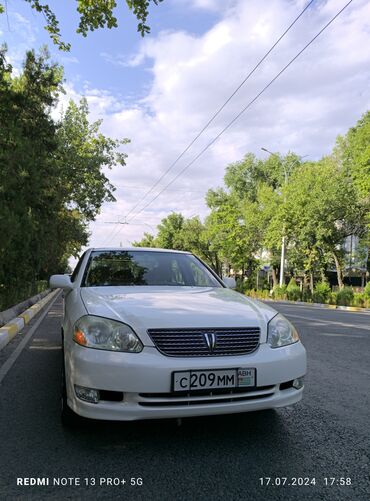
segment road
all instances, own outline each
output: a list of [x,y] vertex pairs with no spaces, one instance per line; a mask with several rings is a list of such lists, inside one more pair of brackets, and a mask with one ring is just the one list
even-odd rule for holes
[[[286,315],[297,327],[308,352],[309,371],[307,376],[304,400],[295,406],[272,413],[256,413],[184,420],[180,427],[173,420],[127,423],[88,422],[80,429],[72,431],[62,427],[59,418],[59,376],[61,365],[60,324],[63,303],[59,297],[0,385],[0,499],[85,499],[98,496],[103,499],[198,500],[302,500],[366,500],[370,493],[369,473],[370,345],[370,314],[330,310],[291,304],[274,303],[275,308]],[[109,478],[127,479],[127,484],[116,486],[82,485],[52,486],[17,486],[17,478],[69,479],[95,478],[96,484]],[[1,354],[0,363],[5,363],[21,339],[18,335]],[[260,485],[263,477],[277,478],[286,477],[286,486]],[[325,485],[325,478],[348,479],[345,486]],[[310,486],[287,485],[295,483],[294,478],[309,478]],[[143,485],[129,486],[131,478],[143,478]],[[77,480],[62,480],[68,483]]]

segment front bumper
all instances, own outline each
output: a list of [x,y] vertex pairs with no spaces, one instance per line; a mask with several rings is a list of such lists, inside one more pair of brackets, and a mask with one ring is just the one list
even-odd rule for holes
[[[266,344],[261,344],[258,350],[250,355],[238,356],[183,358],[168,357],[160,354],[156,348],[146,346],[141,353],[133,354],[111,352],[85,348],[73,343],[66,351],[66,376],[68,404],[77,414],[88,418],[114,420],[131,420],[179,417],[234,413],[281,407],[297,403],[302,397],[303,389],[298,390],[294,388],[280,389],[280,384],[303,376],[306,372],[306,353],[302,344],[299,342],[287,347],[272,349]],[[186,370],[202,370],[240,368],[256,368],[256,388],[243,390],[238,388],[238,393],[198,395],[189,394],[180,396],[171,392],[172,372]],[[119,402],[100,400],[98,404],[87,403],[77,398],[74,389],[74,385],[103,390],[123,392],[124,396],[123,401]]]

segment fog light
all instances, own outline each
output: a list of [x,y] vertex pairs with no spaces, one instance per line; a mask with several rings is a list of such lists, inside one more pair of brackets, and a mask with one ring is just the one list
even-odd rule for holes
[[294,379],[293,384],[292,386],[296,389],[300,389],[303,388],[304,384],[303,383],[303,377],[298,378]]
[[99,401],[99,390],[83,387],[75,385],[75,392],[78,398],[84,401],[91,403],[97,404]]

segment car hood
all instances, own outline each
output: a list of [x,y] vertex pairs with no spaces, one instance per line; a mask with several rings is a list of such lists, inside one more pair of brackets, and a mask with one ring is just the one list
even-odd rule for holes
[[229,289],[222,288],[145,286],[124,286],[120,287],[107,287],[81,288],[81,297],[89,314],[110,318],[126,323],[138,334],[145,345],[154,345],[146,331],[152,328],[203,328],[230,327],[259,327],[261,331],[261,343],[266,340],[267,323],[277,312],[268,306]]

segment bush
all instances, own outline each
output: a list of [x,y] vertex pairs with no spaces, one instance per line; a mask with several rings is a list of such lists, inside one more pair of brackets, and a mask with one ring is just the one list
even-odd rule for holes
[[365,299],[370,300],[370,282],[368,282],[365,287],[364,291],[364,295]]
[[320,282],[316,284],[312,298],[313,302],[318,303],[325,303],[329,300],[331,292],[331,289],[328,283],[324,282]]
[[303,303],[304,302],[311,302],[312,298],[312,294],[310,289],[308,288],[304,288],[302,291],[301,295]]
[[349,306],[353,300],[354,298],[354,294],[352,288],[348,287],[344,287],[344,288],[340,290],[337,294],[337,304],[340,305],[345,306]]
[[270,297],[269,291],[265,289],[266,290],[259,290],[251,289],[245,291],[245,295],[257,299],[269,299]]
[[287,296],[289,300],[294,301],[300,300],[301,296],[301,293],[300,288],[297,284],[294,278],[291,278],[291,279],[286,289]]
[[329,296],[329,304],[336,305],[337,303],[337,293],[335,292],[331,292]]
[[284,286],[276,286],[273,290],[273,291],[272,295],[274,299],[286,299],[287,297],[287,289],[286,285],[282,285]]
[[355,293],[352,305],[354,306],[363,307],[365,306],[365,295],[361,293]]
[[236,278],[236,286],[235,290],[241,293],[245,293],[248,287],[247,282],[240,278]]

